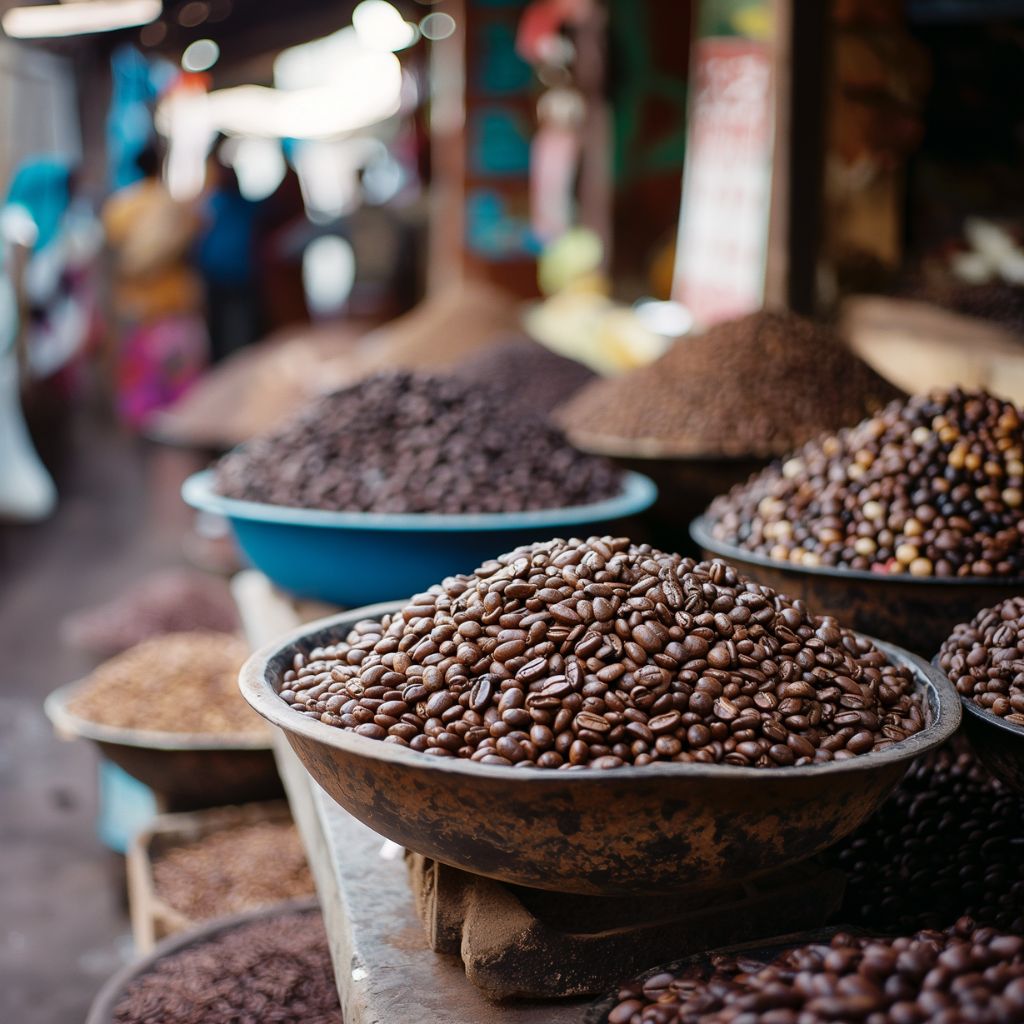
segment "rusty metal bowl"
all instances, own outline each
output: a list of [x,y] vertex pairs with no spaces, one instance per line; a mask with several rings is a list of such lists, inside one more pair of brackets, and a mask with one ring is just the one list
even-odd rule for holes
[[963,718],[964,730],[971,745],[984,765],[993,775],[1018,792],[1024,793],[1024,728],[1013,724],[985,710],[968,697],[961,697],[964,713]]
[[109,978],[94,998],[85,1024],[111,1024],[115,1019],[115,1012],[127,988],[139,978],[152,971],[157,962],[167,957],[218,938],[239,927],[270,917],[319,909],[318,899],[308,898],[285,901],[228,916],[213,919],[162,941],[144,956],[126,965]]
[[167,810],[188,810],[271,798],[282,794],[282,788],[274,759],[271,734],[219,735],[149,731],[112,727],[84,719],[69,710],[69,704],[83,681],[62,686],[46,698],[44,710],[58,734],[86,739],[95,743],[103,755],[161,797]]
[[382,835],[418,853],[469,872],[535,888],[585,894],[616,894],[703,891],[800,861],[850,833],[880,805],[914,758],[945,741],[958,728],[961,712],[956,693],[944,675],[919,658],[888,644],[879,644],[891,660],[909,666],[929,707],[929,726],[920,733],[877,753],[814,767],[759,769],[714,765],[668,763],[611,770],[551,771],[482,765],[463,759],[436,758],[325,725],[293,711],[278,695],[280,681],[295,655],[343,638],[355,623],[399,608],[389,603],[356,610],[315,622],[251,656],[240,673],[241,692],[254,709],[279,728],[316,782],[341,806]]
[[1024,579],[914,577],[908,574],[883,574],[857,570],[826,567],[800,567],[775,561],[765,556],[713,538],[706,516],[700,516],[690,524],[690,534],[706,558],[722,558],[750,577],[794,599],[802,599],[819,614],[832,615],[855,630],[898,644],[929,660],[958,623],[971,620],[978,611],[1024,592]]

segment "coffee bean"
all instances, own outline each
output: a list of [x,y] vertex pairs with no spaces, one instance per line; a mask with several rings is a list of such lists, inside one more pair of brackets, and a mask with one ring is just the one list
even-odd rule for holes
[[[216,466],[216,490],[229,497],[291,507],[387,513],[497,513],[588,504],[616,495],[621,487],[621,474],[606,460],[577,451],[541,416],[509,397],[507,388],[460,378],[402,370],[380,373],[318,399],[277,430],[249,442],[225,456]],[[526,600],[529,595],[522,588],[508,595],[513,600]]]
[[828,942],[789,947],[767,961],[718,954],[685,968],[682,972],[660,971],[650,978],[623,986],[606,1020],[620,1024],[829,1024],[864,1021],[874,1024],[963,1024],[1018,1020],[1024,1007],[1024,956],[1010,945],[1017,937],[978,927],[970,918],[962,918],[944,931],[925,931],[893,939],[862,937],[839,932]]
[[[927,720],[908,671],[891,665],[870,644],[827,619],[814,619],[804,606],[746,579],[723,562],[698,563],[618,537],[538,543],[500,556],[467,576],[451,577],[417,597],[401,613],[358,626],[347,637],[293,661],[283,693],[296,711],[314,713],[328,726],[351,729],[438,756],[469,757],[488,765],[490,756],[541,767],[642,765],[658,760],[709,761],[762,768],[846,758],[872,751],[880,737],[901,738],[923,729]],[[660,600],[669,578],[712,610],[672,614]],[[611,617],[599,620],[593,610],[600,599],[615,605]],[[325,677],[334,690],[324,696]]]
[[954,388],[895,402],[852,428],[814,440],[713,502],[708,512],[714,537],[782,562],[811,567],[823,565],[919,576],[1023,576],[1024,568],[1024,420],[1016,407],[987,393]]

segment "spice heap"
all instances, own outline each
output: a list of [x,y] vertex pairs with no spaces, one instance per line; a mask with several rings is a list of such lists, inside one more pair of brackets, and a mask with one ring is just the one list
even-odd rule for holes
[[523,547],[481,566],[472,576],[450,577],[383,621],[362,621],[340,642],[299,655],[281,680],[281,697],[301,713],[372,739],[404,745],[435,756],[470,758],[483,764],[605,768],[672,760],[764,767],[802,765],[846,758],[886,747],[925,727],[924,711],[908,670],[891,665],[869,641],[841,628],[832,617],[813,618],[804,605],[746,579],[722,561],[699,563],[618,537],[560,540]]
[[251,909],[279,901],[314,894],[314,885],[298,833],[291,821],[260,821],[222,828],[197,840],[172,847],[160,856],[153,865],[154,888],[158,897],[190,920],[199,921]]
[[223,578],[192,570],[170,569],[153,574],[105,604],[78,612],[66,619],[61,631],[71,645],[102,657],[109,657],[151,637],[167,633],[203,629],[229,633],[239,626],[236,609],[227,584]]
[[971,699],[982,708],[1018,726],[1024,726],[1024,603],[1024,597],[1013,597],[992,608],[983,609],[970,622],[959,624],[942,646],[938,662],[960,694]]
[[916,763],[880,810],[850,836],[822,856],[845,871],[848,880],[840,919],[852,924],[885,929],[913,930],[924,927],[943,927],[964,914],[985,925],[1024,934],[1024,878],[1020,870],[1023,839],[1019,823],[1024,819],[1024,799],[994,779],[977,761],[967,745],[948,745]]
[[237,686],[239,670],[249,654],[245,643],[233,635],[199,631],[168,634],[145,641],[96,667],[69,705],[69,710],[81,718],[107,726],[148,731],[182,733],[263,735],[268,731],[261,718],[244,703]]
[[618,494],[622,476],[605,460],[578,452],[553,428],[506,400],[502,392],[459,379],[401,371],[379,374],[321,399],[280,432],[251,442],[222,459],[217,468],[217,491],[229,497],[292,507],[395,513],[489,513],[554,508],[593,503]]
[[713,502],[708,511],[713,537],[780,561],[808,567],[824,565],[920,576],[1024,576],[1024,426],[1018,409],[986,393],[952,389],[893,403],[879,414],[833,436],[810,442],[786,460],[776,463]]
[[753,958],[713,955],[710,965],[660,973],[622,989],[607,1019],[610,1024],[830,1024],[858,1021],[883,1024],[918,1024],[922,1022],[997,1024],[1024,1019],[1024,938],[978,927],[967,917],[945,931],[921,931],[912,936],[893,939],[855,937],[841,932],[829,942],[793,947],[766,963]]
[[534,415],[543,418],[548,417],[556,406],[595,378],[595,374],[581,363],[557,354],[525,336],[521,336],[494,343],[453,370],[456,375],[490,390],[500,390],[508,401],[514,401]]
[[780,455],[823,432],[853,424],[901,394],[860,359],[830,330],[791,314],[761,312],[714,327],[701,336],[679,340],[658,361],[625,376],[592,382],[557,412],[557,419],[578,443],[594,450],[630,451],[655,457]]
[[237,1024],[242,1021],[273,1021],[277,1024],[341,1024],[342,1020],[327,939],[319,911],[309,911],[275,916],[234,928],[210,940],[164,957],[127,987],[113,1014],[114,1024]]

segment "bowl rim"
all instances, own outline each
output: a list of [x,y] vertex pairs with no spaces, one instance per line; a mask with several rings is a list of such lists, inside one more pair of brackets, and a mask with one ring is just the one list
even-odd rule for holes
[[[975,720],[985,725],[1002,731],[1019,739],[1024,739],[1024,727],[1007,721],[1002,717],[992,713],[976,703],[971,697],[962,695],[957,692],[963,711],[973,716]],[[934,668],[946,675],[939,663],[940,654],[936,654],[930,661]]]
[[149,952],[134,958],[109,977],[94,997],[84,1024],[110,1024],[118,1000],[130,983],[152,971],[159,961],[189,948],[216,939],[227,931],[267,918],[322,909],[318,897],[314,895],[276,902],[247,910],[206,920],[160,940]]
[[650,507],[657,498],[658,488],[650,478],[633,471],[622,471],[622,486],[618,495],[585,505],[504,513],[444,514],[436,513],[376,513],[352,511],[332,511],[283,506],[225,497],[214,491],[215,470],[210,468],[191,475],[182,484],[181,493],[183,500],[193,508],[222,515],[230,519],[297,527],[340,528],[403,532],[435,531],[440,532],[503,531],[549,527],[555,528],[621,518],[639,513]]
[[477,780],[529,779],[532,784],[556,786],[599,780],[634,781],[692,777],[719,780],[745,779],[766,785],[787,778],[804,778],[862,770],[867,766],[909,761],[944,742],[956,732],[963,716],[959,696],[945,674],[926,660],[892,644],[867,636],[888,658],[907,665],[915,675],[916,691],[938,703],[938,715],[920,732],[881,751],[823,764],[770,770],[721,764],[658,762],[643,766],[627,765],[608,772],[597,770],[582,771],[524,770],[511,766],[481,765],[464,758],[435,758],[396,744],[386,744],[299,714],[281,699],[269,678],[272,663],[303,642],[307,649],[318,645],[309,639],[330,630],[341,635],[358,621],[377,618],[404,607],[405,602],[386,602],[344,612],[307,623],[254,652],[239,671],[239,686],[243,696],[255,711],[283,731],[360,757],[430,772],[459,775]]
[[838,567],[818,566],[800,566],[774,560],[759,552],[751,551],[713,537],[709,528],[710,518],[705,512],[689,524],[690,538],[703,549],[732,562],[743,562],[776,571],[798,575],[805,574],[840,580],[857,580],[884,583],[910,584],[918,586],[941,586],[1000,587],[1024,589],[1024,577],[976,576],[959,577],[915,576],[908,573],[882,573]]
[[87,678],[66,684],[51,692],[44,700],[44,712],[56,730],[84,739],[107,744],[169,752],[178,751],[265,751],[273,749],[273,732],[264,737],[254,734],[173,733],[165,731],[136,729],[106,725],[83,718],[73,713],[69,708],[70,700],[89,683]]

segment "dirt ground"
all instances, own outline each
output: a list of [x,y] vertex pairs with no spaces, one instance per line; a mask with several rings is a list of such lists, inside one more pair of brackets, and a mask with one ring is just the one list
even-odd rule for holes
[[49,522],[34,526],[0,526],[0,938],[0,1020],[14,1024],[82,1024],[91,999],[104,980],[132,954],[126,909],[122,858],[103,847],[96,836],[97,758],[90,744],[56,740],[41,707],[44,697],[53,689],[86,673],[91,663],[59,643],[59,624],[66,614],[85,605],[106,600],[148,570],[181,563],[181,537],[191,519],[176,492],[181,478],[195,466],[194,458],[148,445],[82,418],[65,427],[54,468],[61,496],[59,510]]

